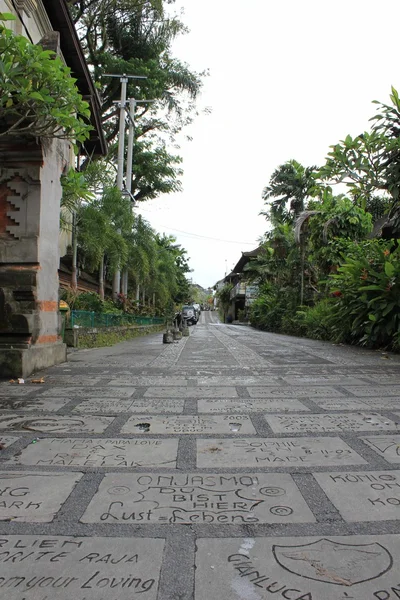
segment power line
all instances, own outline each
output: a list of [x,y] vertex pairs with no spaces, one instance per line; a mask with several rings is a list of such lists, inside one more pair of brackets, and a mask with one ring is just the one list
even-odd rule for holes
[[[227,240],[222,239],[209,236],[202,235],[173,228],[165,225],[159,224],[158,227],[167,229],[168,230],[177,232],[187,236],[210,240],[227,243],[240,244],[249,245],[253,246],[258,242],[250,242]],[[145,212],[152,212],[140,207],[140,210],[143,210]]]
[[227,243],[239,244],[250,245],[254,246],[256,242],[248,242],[228,240],[221,239],[208,236],[205,236],[198,234],[187,232],[173,228],[165,226],[160,224],[158,227],[164,228],[168,230],[174,231],[186,236],[215,241]]

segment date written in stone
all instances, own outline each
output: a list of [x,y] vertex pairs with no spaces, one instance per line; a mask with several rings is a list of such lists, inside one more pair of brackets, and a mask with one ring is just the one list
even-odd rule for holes
[[231,433],[254,434],[256,432],[248,415],[215,416],[199,415],[182,415],[160,416],[145,415],[132,417],[126,422],[121,431],[122,434],[138,433],[169,434],[194,434],[198,433],[209,434],[227,434]]
[[19,455],[7,462],[28,465],[70,467],[74,466],[85,467],[139,467],[162,466],[175,468],[178,439],[124,439],[112,438],[98,439],[62,438],[45,438],[23,450]]
[[345,520],[352,522],[365,521],[379,521],[400,519],[400,471],[386,471],[351,472],[347,473],[314,473],[314,476],[329,498],[339,511]]
[[156,600],[164,546],[164,539],[94,537],[90,538],[47,536],[3,536],[0,540],[0,597],[10,600],[99,600],[130,600],[142,597],[148,600]]
[[274,468],[297,466],[315,466],[350,465],[367,464],[364,460],[344,442],[339,437],[315,438],[287,438],[273,439],[263,438],[219,439],[209,439],[197,440],[197,464],[198,468],[260,466]]
[[198,400],[198,409],[199,413],[218,413],[241,412],[285,412],[310,411],[300,401],[293,399],[278,398],[250,399],[217,399],[208,399]]
[[251,473],[229,474],[126,474],[106,474],[81,520],[85,523],[105,523],[109,524],[138,523],[146,524],[153,523],[169,524],[174,523],[194,523],[198,524],[211,523],[239,524],[250,523],[290,523],[315,522],[313,515],[301,495],[291,476],[287,474],[255,474]]
[[274,432],[279,433],[325,432],[348,431],[377,431],[400,430],[400,427],[393,421],[376,413],[363,413],[343,413],[321,414],[293,415],[265,415],[265,417]]

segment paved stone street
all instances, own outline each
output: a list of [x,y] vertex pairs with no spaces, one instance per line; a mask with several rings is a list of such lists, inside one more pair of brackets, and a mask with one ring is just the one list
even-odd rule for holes
[[10,600],[153,600],[393,600],[400,596],[400,357],[256,331],[252,328],[219,324],[215,313],[203,313],[199,325],[190,328],[190,336],[173,345],[162,345],[160,333],[107,348],[73,352],[68,362],[35,375],[46,379],[44,384],[0,384],[1,475],[0,496],[0,598]]

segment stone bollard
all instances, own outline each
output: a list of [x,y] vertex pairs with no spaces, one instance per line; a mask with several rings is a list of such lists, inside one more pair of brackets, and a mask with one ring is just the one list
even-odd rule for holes
[[182,336],[185,337],[189,337],[190,335],[189,329],[187,326],[183,328],[182,332]]
[[182,339],[182,332],[178,330],[180,329],[175,329],[173,332],[173,339],[176,341],[178,341]]
[[172,331],[168,330],[167,331],[167,332],[163,334],[163,343],[165,344],[174,342],[174,336]]

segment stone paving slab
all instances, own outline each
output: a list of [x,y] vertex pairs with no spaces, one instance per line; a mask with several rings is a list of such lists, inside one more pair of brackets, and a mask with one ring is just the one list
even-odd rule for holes
[[240,377],[234,376],[230,377],[222,376],[204,376],[196,378],[199,386],[272,386],[278,386],[286,383],[282,376],[246,376]]
[[183,387],[187,386],[187,380],[183,378],[179,378],[164,376],[112,376],[107,384],[108,386],[123,385],[128,385],[138,387],[161,386],[175,386]]
[[69,374],[59,375],[61,374],[53,375],[45,375],[45,382],[46,386],[52,385],[56,386],[65,385],[74,387],[78,386],[85,386],[89,387],[94,386],[101,385],[103,381],[103,377],[99,376],[94,376],[91,374],[81,375],[77,375],[75,372],[72,377],[72,369],[71,368],[67,369],[62,370],[69,372]]
[[345,520],[350,522],[396,520],[400,515],[400,471],[376,471],[341,473],[314,473],[314,477]]
[[136,389],[132,387],[110,387],[106,386],[97,388],[93,387],[86,388],[70,386],[65,387],[53,387],[50,389],[46,389],[42,394],[42,396],[58,397],[81,398],[130,398]]
[[343,393],[330,386],[323,386],[317,387],[294,386],[290,387],[282,387],[278,388],[262,387],[248,387],[249,395],[253,398],[261,398],[282,397],[291,398],[306,397],[310,398],[319,397],[343,397]]
[[0,397],[23,397],[38,391],[38,388],[40,391],[40,386],[36,385],[28,386],[22,384],[20,385],[6,384],[2,384],[0,387]]
[[40,396],[36,398],[18,398],[0,399],[0,410],[21,410],[30,412],[39,411],[46,411],[51,412],[56,411],[64,407],[68,403],[69,399],[61,398],[41,398]]
[[378,386],[364,385],[366,386],[345,386],[345,389],[352,393],[354,395],[361,398],[365,397],[374,396],[378,397],[381,396],[395,396],[400,399],[400,386],[386,385],[384,387]]
[[334,413],[330,414],[285,415],[264,415],[267,421],[275,433],[327,432],[350,431],[356,432],[363,431],[377,431],[400,430],[400,427],[392,420],[375,413]]
[[158,398],[154,399],[146,398],[144,399],[135,399],[130,407],[129,412],[137,414],[160,413],[160,414],[169,413],[182,413],[185,405],[185,399],[171,399],[173,398],[164,399]]
[[14,443],[20,439],[20,438],[12,436],[0,436],[0,446],[2,446],[5,448],[7,448]]
[[247,413],[256,412],[284,412],[311,411],[307,407],[298,400],[281,398],[253,399],[244,398],[235,400],[231,399],[198,399],[198,409],[199,413],[218,413],[243,412]]
[[343,375],[289,375],[283,377],[283,380],[291,385],[321,386],[326,385],[365,385],[365,382],[360,379]]
[[175,468],[178,444],[178,439],[141,439],[101,438],[94,439],[84,438],[44,438],[34,445],[30,445],[15,457],[9,460],[8,463],[36,466],[81,467],[164,467]]
[[91,398],[81,402],[74,408],[72,412],[95,414],[98,413],[106,413],[111,414],[129,412],[130,409],[133,403],[133,399],[100,398],[101,399]]
[[394,600],[399,597],[400,549],[400,535],[371,535],[367,536],[291,537],[258,537],[214,539],[197,539],[195,600],[268,600],[272,598],[298,600]]
[[255,434],[256,432],[248,415],[244,415],[222,416],[180,415],[159,416],[144,415],[140,416],[131,417],[124,425],[121,430],[122,434],[189,434],[226,434],[238,432],[242,434]]
[[386,398],[380,397],[378,398],[365,398],[361,399],[357,398],[350,398],[322,400],[316,399],[312,401],[323,410],[367,410],[375,409],[392,411],[396,409],[400,408],[400,402],[397,398],[391,397]]
[[343,441],[339,437],[317,438],[284,438],[274,439],[270,438],[222,439],[197,439],[197,467],[201,468],[226,467],[224,468],[251,467],[257,466],[273,468],[290,467],[329,466],[334,465],[347,466],[365,464],[367,462],[362,458]]
[[380,456],[384,458],[387,462],[395,464],[396,463],[400,463],[400,435],[384,435],[380,436],[372,436],[361,438],[365,444],[366,444]]
[[400,377],[400,371],[393,373],[378,373],[375,371],[371,371],[365,374],[369,381],[376,384],[385,385],[391,385],[399,383]]
[[161,539],[98,537],[76,537],[17,535],[8,536],[2,535],[0,553],[0,597],[9,600],[128,600],[142,597],[148,600],[156,600],[165,541]]
[[113,422],[114,417],[79,416],[46,415],[34,417],[30,417],[11,415],[0,415],[0,430],[53,433],[79,433],[83,432],[90,433],[103,433],[108,426]]
[[238,396],[235,387],[214,387],[210,388],[206,387],[198,387],[194,388],[190,387],[149,387],[143,396],[151,398],[231,398],[235,398]]
[[315,518],[301,495],[291,476],[287,474],[219,474],[189,473],[172,475],[140,474],[106,474],[98,490],[81,519],[82,523],[115,523],[208,524],[302,523],[315,522]]
[[[51,522],[58,511],[82,476],[82,473],[57,473],[1,472],[0,477],[0,521],[13,521],[34,523],[43,522]],[[0,579],[0,590],[1,588],[1,577]]]

